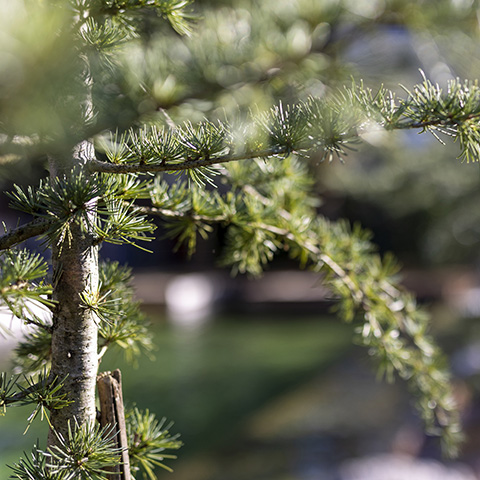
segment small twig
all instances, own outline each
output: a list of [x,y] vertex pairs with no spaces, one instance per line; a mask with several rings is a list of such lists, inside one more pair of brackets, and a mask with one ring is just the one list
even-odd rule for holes
[[98,354],[98,361],[99,365],[100,363],[103,358],[103,357],[108,350],[108,345],[106,344],[102,346]]
[[53,326],[51,325],[46,325],[44,324],[40,321],[38,321],[30,319],[26,319],[22,318],[22,321],[28,324],[33,325],[44,330],[45,331],[50,334],[53,332]]
[[[307,242],[300,245],[314,255],[330,269],[349,289],[353,298],[357,304],[363,303],[364,297],[362,290],[357,288],[345,270],[329,256],[321,252],[319,248]],[[293,242],[298,243],[297,238],[287,230],[261,223],[262,224],[256,224],[259,228],[284,237]]]
[[[39,385],[44,383],[46,387],[52,384],[56,381],[56,377],[52,379],[52,375],[50,374],[49,378],[45,380],[45,382],[40,381],[32,385],[32,384],[27,388],[22,388],[21,391],[15,394],[10,397],[8,397],[3,400],[3,404],[6,405],[12,404],[20,402],[25,402],[29,395],[33,393],[38,391]],[[37,403],[34,399],[29,403]]]

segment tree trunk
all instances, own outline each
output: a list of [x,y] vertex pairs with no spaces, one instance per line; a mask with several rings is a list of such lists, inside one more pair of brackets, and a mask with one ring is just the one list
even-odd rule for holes
[[[83,232],[79,224],[71,223],[71,240],[65,239],[61,246],[56,245],[52,246],[52,257],[54,285],[53,299],[57,302],[53,316],[52,355],[51,376],[64,381],[63,391],[73,403],[67,407],[51,411],[51,424],[54,430],[66,439],[68,438],[68,423],[82,425],[88,422],[93,423],[96,417],[95,402],[95,387],[98,364],[97,341],[97,320],[94,313],[90,310],[83,308],[80,294],[87,290],[94,292],[98,290],[98,248],[93,246],[93,233]],[[92,158],[94,152],[91,143],[84,141],[76,147],[70,162],[64,162],[54,159],[50,160],[50,176],[70,174],[73,166],[83,163],[85,158]],[[48,438],[49,446],[58,443],[55,435],[51,428]],[[91,207],[92,223],[95,219],[95,208]]]

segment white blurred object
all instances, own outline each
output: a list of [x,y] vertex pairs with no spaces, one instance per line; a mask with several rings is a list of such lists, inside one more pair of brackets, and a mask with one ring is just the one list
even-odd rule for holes
[[[22,320],[14,316],[8,308],[4,305],[0,304],[0,361],[4,361],[7,360],[16,345],[32,328]],[[43,322],[47,323],[51,323],[51,313],[49,309],[43,305],[37,302],[27,302],[27,307],[30,312]]]
[[478,317],[480,314],[480,287],[476,286],[472,286],[474,287],[466,288],[460,292],[453,298],[453,305],[460,311],[462,315],[469,317]]
[[167,284],[165,292],[165,301],[170,320],[175,324],[184,327],[194,327],[203,325],[208,319],[212,312],[215,296],[215,288],[212,280],[205,275],[201,274],[189,274],[175,277]]
[[477,480],[476,476],[467,466],[458,464],[450,466],[446,466],[434,460],[419,459],[408,456],[387,454],[352,460],[344,463],[340,469],[340,476],[341,480],[451,480]]

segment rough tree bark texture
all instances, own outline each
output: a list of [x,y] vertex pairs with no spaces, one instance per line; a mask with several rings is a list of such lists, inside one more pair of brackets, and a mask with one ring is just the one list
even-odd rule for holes
[[[57,245],[52,247],[52,256],[54,287],[53,299],[57,302],[53,317],[52,360],[51,375],[64,380],[64,391],[73,403],[67,407],[51,412],[51,423],[54,429],[66,439],[68,438],[68,422],[73,423],[75,419],[79,425],[89,422],[94,422],[96,414],[95,407],[95,389],[98,364],[97,341],[97,321],[93,312],[82,307],[80,294],[86,290],[97,291],[98,283],[98,248],[92,246],[93,236],[82,231],[79,225],[71,224],[72,235],[71,240],[66,239],[60,249]],[[54,159],[50,161],[50,176],[68,174],[73,165],[77,165],[93,155],[93,146],[86,141],[77,146],[70,162],[62,162]],[[51,429],[47,440],[50,446],[58,442]],[[95,217],[95,207],[91,205],[91,215]]]

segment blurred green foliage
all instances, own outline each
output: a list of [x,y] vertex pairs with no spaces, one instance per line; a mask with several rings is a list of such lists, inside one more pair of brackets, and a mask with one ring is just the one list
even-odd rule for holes
[[[94,86],[96,102],[96,130],[108,127],[126,128],[137,120],[165,123],[165,109],[174,121],[198,121],[204,118],[244,118],[250,109],[265,110],[280,99],[288,103],[313,95],[322,96],[350,82],[351,76],[365,79],[367,85],[375,88],[382,84],[397,90],[399,82],[409,86],[419,80],[418,67],[422,68],[430,78],[443,84],[452,77],[475,78],[479,73],[477,0],[400,1],[394,0],[355,1],[345,0],[267,0],[260,2],[249,0],[210,1],[198,0],[192,6],[195,19],[190,38],[182,37],[152,17],[142,23],[143,35],[121,52],[122,37],[111,44],[111,52],[122,58],[103,68],[104,49],[98,49],[93,38],[90,60],[94,74],[102,78]],[[404,259],[419,257],[424,262],[465,261],[475,259],[480,234],[477,230],[476,195],[478,174],[451,159],[457,154],[409,133],[376,140],[374,149],[350,155],[348,168],[336,166],[319,169],[319,188],[362,204],[386,217],[387,232],[379,232],[379,238],[388,237],[383,247],[405,252]],[[69,10],[32,1],[8,2],[1,3],[0,54],[0,103],[2,140],[0,146],[0,176],[8,176],[13,159],[36,157],[31,138],[17,136],[34,132],[60,150],[75,143],[79,132],[75,125],[82,105],[68,100],[77,94],[78,74],[82,67],[75,55],[76,44],[63,27],[69,19]],[[395,235],[394,231],[406,224],[414,225],[410,234]],[[366,213],[359,216],[364,223],[375,230],[376,224]],[[350,207],[333,213],[358,216]],[[31,162],[24,163],[25,173],[31,168]]]

